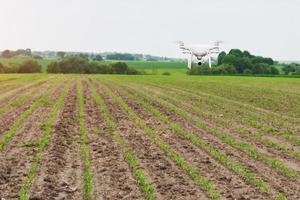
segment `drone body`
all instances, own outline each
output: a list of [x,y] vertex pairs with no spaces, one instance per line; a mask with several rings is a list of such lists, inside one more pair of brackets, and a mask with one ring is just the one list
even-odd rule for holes
[[190,54],[190,58],[188,60],[188,68],[191,69],[193,60],[193,57],[196,57],[198,66],[199,65],[202,65],[204,62],[205,57],[208,57],[209,65],[210,69],[211,67],[211,58],[213,54],[218,54],[219,52],[219,46],[221,42],[222,41],[217,41],[212,45],[187,45],[183,43],[185,42],[179,41],[179,47],[182,51],[183,54]]

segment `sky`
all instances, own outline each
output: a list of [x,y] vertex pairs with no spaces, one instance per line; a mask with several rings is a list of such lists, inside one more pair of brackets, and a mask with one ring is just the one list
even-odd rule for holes
[[149,54],[161,56],[176,57],[182,56],[175,41],[181,40],[187,43],[209,44],[216,40],[223,40],[222,49],[227,51],[233,48],[238,48],[249,51],[254,54],[273,58],[277,60],[300,60],[300,0],[294,0],[25,0],[0,0],[0,50],[11,49],[30,48],[34,50],[52,50],[98,52],[111,51]]

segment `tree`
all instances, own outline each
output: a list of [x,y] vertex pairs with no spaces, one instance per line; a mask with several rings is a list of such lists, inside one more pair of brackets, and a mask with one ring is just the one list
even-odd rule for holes
[[1,62],[0,64],[0,73],[5,73],[6,72],[5,68]]
[[296,66],[292,64],[288,64],[290,65],[285,65],[282,70],[283,70],[286,75],[287,75],[296,71]]
[[20,73],[40,73],[41,71],[41,66],[37,61],[33,60],[27,60],[29,61],[24,61],[21,65],[18,71]]
[[103,61],[103,60],[102,56],[98,54],[99,55],[97,55],[92,59],[95,61]]
[[222,51],[218,56],[217,62],[219,66],[220,65],[223,64],[224,59],[226,55],[226,52]]
[[128,67],[126,63],[122,62],[116,62],[118,63],[113,63],[112,65],[112,69],[113,73],[118,74],[124,74],[128,71]]
[[14,53],[9,50],[4,50],[2,53],[2,57],[6,58],[10,58],[14,56]]
[[56,53],[57,56],[62,59],[65,57],[66,53],[62,51],[60,51]]

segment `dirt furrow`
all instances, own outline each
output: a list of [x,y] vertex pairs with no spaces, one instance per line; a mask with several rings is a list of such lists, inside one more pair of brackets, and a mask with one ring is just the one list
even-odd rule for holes
[[161,112],[168,116],[172,121],[179,123],[188,131],[192,131],[208,143],[224,152],[232,158],[238,162],[243,163],[247,167],[260,176],[263,180],[267,182],[275,189],[279,192],[285,193],[289,198],[294,199],[300,199],[300,182],[298,178],[288,178],[261,162],[250,158],[242,152],[238,151],[230,146],[224,143],[219,139],[196,126],[183,119],[174,113],[168,110],[163,107],[145,99],[149,103]]
[[42,91],[44,87],[50,87],[48,86],[53,84],[54,83],[50,83],[46,84],[46,82],[44,82],[38,85],[33,87],[27,88],[7,99],[3,102],[0,102],[0,107],[2,107],[6,106],[10,104],[12,104],[17,101],[24,96],[29,95],[27,94],[31,94],[32,97],[35,93],[38,93],[41,89]]
[[236,174],[222,165],[204,151],[195,146],[185,139],[182,138],[177,134],[171,131],[169,127],[154,116],[146,109],[137,103],[123,95],[120,91],[114,90],[142,119],[146,121],[147,125],[156,131],[159,136],[169,143],[170,146],[184,157],[184,158],[199,169],[199,173],[213,181],[219,191],[220,191],[221,195],[227,199],[268,199],[271,197],[265,193],[261,193],[258,189],[253,186],[246,183]]
[[[0,124],[0,137],[7,131],[8,131],[10,127],[18,117],[19,116],[25,111],[31,107],[33,101],[37,100],[40,97],[48,90],[50,86],[47,86],[39,91],[35,94],[33,95],[30,101],[28,101],[20,106],[21,107],[14,108],[2,114],[1,113]],[[60,91],[63,88],[58,88],[56,92]]]
[[82,199],[82,171],[80,149],[80,138],[78,130],[79,126],[78,121],[76,86],[75,82],[74,82],[66,97],[64,102],[53,132],[50,137],[50,141],[49,145],[42,156],[41,164],[31,187],[29,195],[31,199],[42,199],[40,200],[49,199]]
[[[47,119],[52,108],[47,104],[40,107],[30,115],[18,130],[14,137],[12,139],[7,145],[4,150],[0,152],[0,198],[9,199],[13,199],[17,198],[24,178],[26,177],[30,167],[30,165],[34,158],[34,155],[38,149],[37,145],[39,141],[38,141],[43,131],[43,124]],[[53,102],[58,98],[59,92],[51,94],[49,100]]]
[[17,95],[21,95],[23,94],[27,91],[33,88],[37,87],[42,84],[43,84],[48,81],[46,80],[38,80],[40,81],[36,81],[33,83],[27,84],[24,86],[17,87],[14,89],[9,90],[9,91],[4,93],[0,95],[0,106],[2,106],[4,105],[12,99],[13,99],[19,96]]
[[107,94],[101,90],[99,90],[100,94],[102,95],[111,114],[117,123],[117,127],[121,134],[133,151],[137,157],[139,161],[141,167],[147,171],[150,177],[151,183],[156,189],[158,199],[207,199],[205,193],[191,180],[189,176],[182,171],[171,159],[167,157],[164,153],[159,147],[155,145],[153,141],[139,128],[129,119],[125,111]]
[[85,117],[86,127],[88,132],[90,153],[91,157],[94,180],[94,196],[98,199],[144,199],[144,195],[140,188],[128,164],[122,154],[120,147],[114,139],[112,134],[108,128],[107,124],[104,120],[96,102],[91,96],[86,84],[84,84],[85,104]]
[[[218,129],[227,133],[241,140],[246,141],[252,144],[257,149],[271,157],[275,157],[279,159],[283,162],[290,166],[295,170],[300,171],[300,160],[294,157],[288,153],[276,149],[272,146],[267,145],[255,139],[255,137],[257,136],[261,136],[261,133],[256,130],[252,129],[248,129],[248,127],[243,126],[236,121],[225,121],[225,122],[230,124],[223,125],[225,124],[215,122],[214,120],[198,113],[188,108],[182,104],[180,105],[176,102],[169,99],[168,100],[162,100],[173,105],[183,110],[191,115],[191,117],[196,117],[201,120],[206,122],[209,126],[218,128]],[[297,147],[289,143],[287,143],[285,139],[281,138],[276,138],[272,135],[268,135],[268,137],[262,137],[262,138],[277,142],[279,144],[283,144],[291,150],[294,149],[300,151]],[[146,90],[153,93],[157,94],[157,92],[152,90]],[[216,113],[213,117],[219,117]],[[294,151],[288,151],[292,154]],[[159,99],[159,93],[157,97]],[[222,118],[221,121],[224,121]],[[256,136],[253,136],[255,133]]]

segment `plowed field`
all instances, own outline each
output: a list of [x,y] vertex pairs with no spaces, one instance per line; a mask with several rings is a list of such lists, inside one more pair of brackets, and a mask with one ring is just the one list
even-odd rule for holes
[[34,200],[61,199],[194,199],[300,199],[300,80],[283,78],[211,77],[196,77],[180,76],[176,77],[150,76],[50,75],[0,75],[0,199],[30,199]]

